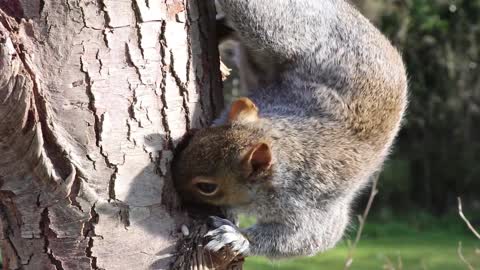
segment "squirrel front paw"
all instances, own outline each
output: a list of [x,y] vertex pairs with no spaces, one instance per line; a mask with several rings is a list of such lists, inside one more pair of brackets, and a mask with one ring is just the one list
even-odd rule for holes
[[210,224],[214,229],[209,231],[205,236],[210,238],[210,240],[206,246],[206,248],[215,252],[227,246],[234,252],[236,253],[245,255],[249,251],[250,245],[249,241],[243,234],[237,226],[230,221],[226,219],[218,218],[220,217],[210,216]]

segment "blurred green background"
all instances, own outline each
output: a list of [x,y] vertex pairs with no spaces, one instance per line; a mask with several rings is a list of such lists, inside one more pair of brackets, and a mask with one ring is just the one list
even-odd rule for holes
[[[476,228],[480,228],[480,0],[357,0],[352,2],[377,26],[389,37],[402,54],[408,70],[410,86],[410,102],[407,115],[393,152],[380,177],[379,192],[376,198],[355,256],[351,269],[468,269],[457,254],[458,242],[462,240],[464,256],[476,269],[480,269],[480,241],[471,234],[457,214],[457,197],[462,196],[465,213]],[[247,258],[246,269],[342,269],[347,255],[347,241],[355,236],[356,224],[354,219],[352,226],[343,243],[333,250],[315,257],[283,262],[273,262],[260,258]],[[231,62],[237,52],[227,45],[221,47],[222,59],[233,71],[225,83],[227,101],[237,96],[246,94],[241,89],[235,64]],[[360,196],[353,215],[364,209],[369,190]]]
[[[442,218],[433,217],[425,214],[421,214],[409,217],[405,216],[400,220],[395,219],[384,221],[375,218],[366,224],[360,241],[353,255],[353,262],[350,269],[372,270],[376,269],[399,270],[403,269],[407,270],[423,270],[427,269],[434,270],[455,270],[468,269],[458,256],[458,244],[462,241],[462,253],[466,260],[476,269],[480,269],[480,240],[474,238],[464,225],[453,216],[446,216]],[[266,258],[256,257],[247,258],[245,268],[247,270],[271,270],[275,269],[284,270],[326,270],[343,269],[348,255],[348,240],[355,237],[356,229],[352,228],[347,234],[344,241],[335,248],[317,256],[283,261],[270,261]],[[242,225],[249,225],[248,219],[243,219]]]

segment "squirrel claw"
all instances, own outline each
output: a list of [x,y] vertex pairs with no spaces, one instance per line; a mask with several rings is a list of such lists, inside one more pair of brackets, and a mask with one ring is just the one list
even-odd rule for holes
[[215,216],[209,216],[208,223],[209,226],[216,229],[217,228],[222,226],[223,225],[228,225],[233,227],[237,227],[234,223],[227,219],[225,219]]
[[231,250],[236,253],[240,254],[244,254],[248,252],[250,245],[248,240],[242,233],[238,227],[234,225],[231,221],[217,217],[211,216],[209,222],[210,225],[216,229],[214,229],[209,231],[205,236],[210,238],[210,240],[206,246],[206,248],[215,252],[220,250],[228,245]]

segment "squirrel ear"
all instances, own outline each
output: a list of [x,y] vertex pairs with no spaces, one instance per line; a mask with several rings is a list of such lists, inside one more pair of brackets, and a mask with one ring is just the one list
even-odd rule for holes
[[258,120],[258,110],[255,104],[248,98],[240,98],[238,99],[232,103],[229,114],[228,115],[228,120],[230,123],[239,121],[244,122],[253,122]]
[[261,143],[254,146],[247,155],[246,158],[245,162],[249,169],[250,173],[252,172],[268,170],[271,167],[272,163],[272,155],[270,147],[265,143]]

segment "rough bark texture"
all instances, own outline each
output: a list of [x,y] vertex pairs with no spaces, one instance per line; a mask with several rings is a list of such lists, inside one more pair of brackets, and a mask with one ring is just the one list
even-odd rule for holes
[[[176,144],[188,129],[207,125],[221,108],[222,101],[217,50],[212,30],[214,18],[213,1],[177,0],[0,0],[0,183],[1,245],[4,269],[167,269],[172,267],[181,235],[179,225],[190,220],[181,211],[169,177],[169,166]],[[176,264],[189,265],[176,259]],[[184,256],[182,260],[187,261],[192,257]],[[191,242],[190,249],[197,244]]]

